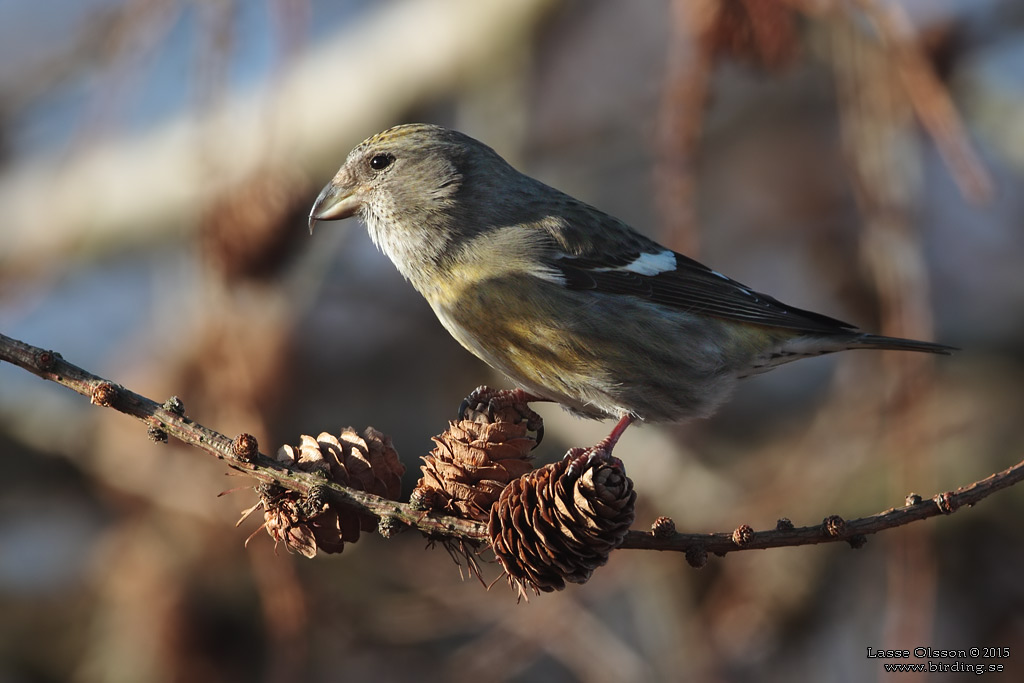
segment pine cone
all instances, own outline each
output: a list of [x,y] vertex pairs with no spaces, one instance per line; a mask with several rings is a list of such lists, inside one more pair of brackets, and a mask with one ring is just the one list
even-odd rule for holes
[[[367,428],[361,437],[350,427],[341,432],[340,439],[326,433],[321,433],[314,442],[307,436],[303,436],[300,448],[300,462],[303,457],[315,457],[313,447],[329,463],[332,480],[340,484],[397,501],[401,492],[401,478],[405,470],[389,437],[371,427]],[[366,532],[376,528],[376,519],[368,518],[369,522],[362,525]]]
[[503,406],[500,411],[491,412],[472,409],[464,411],[464,419],[450,422],[448,430],[433,439],[436,445],[429,455],[423,457],[422,475],[413,493],[413,498],[428,507],[466,518],[486,522],[492,507],[507,484],[533,468],[531,452],[538,442],[532,433],[536,431],[540,418],[524,404],[517,406]]
[[[302,434],[298,448],[286,444],[278,450],[276,459],[306,472],[315,472],[329,481],[398,501],[401,491],[401,478],[404,468],[388,437],[369,426],[360,437],[352,428],[347,428],[337,437],[323,432],[316,438]],[[275,487],[261,490],[266,530],[276,542],[284,542],[286,547],[312,558],[319,549],[327,553],[341,553],[345,542],[356,543],[361,531],[374,531],[377,527],[377,519],[370,515],[361,515],[351,509],[303,499],[299,493]]]
[[490,512],[488,531],[493,549],[513,585],[523,594],[526,586],[538,593],[564,589],[566,582],[585,583],[595,569],[606,562],[611,551],[621,544],[634,518],[635,491],[621,461],[601,449],[574,448],[560,461],[528,473],[508,485]]
[[[334,549],[330,537],[324,538],[322,543],[318,543],[314,527],[319,527],[334,513],[325,511],[316,517],[318,522],[315,526],[312,519],[308,519],[301,508],[301,502],[298,494],[276,487],[271,487],[260,492],[268,494],[262,497],[261,503],[265,510],[264,515],[265,521],[263,526],[276,543],[283,542],[288,550],[297,552],[310,559],[316,555],[318,547],[322,546],[325,552],[341,552],[344,543],[337,543],[338,548]],[[337,522],[337,514],[330,521]]]

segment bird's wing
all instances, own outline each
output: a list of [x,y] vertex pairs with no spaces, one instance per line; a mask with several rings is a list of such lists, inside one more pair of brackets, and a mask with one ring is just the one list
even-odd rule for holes
[[855,326],[827,316],[787,305],[770,296],[758,292],[688,257],[668,249],[639,233],[620,220],[569,196],[547,188],[561,197],[555,210],[546,202],[547,215],[535,224],[551,239],[544,259],[564,280],[564,286],[577,290],[590,290],[611,295],[638,297],[660,305],[691,313],[812,333],[838,334],[856,331]]
[[562,275],[568,289],[591,290],[608,294],[638,297],[655,303],[687,312],[763,325],[811,332],[834,333],[855,330],[853,326],[827,316],[787,305],[768,295],[759,293],[683,255],[665,249],[657,252],[617,253],[606,258],[593,256],[579,257],[564,255],[554,260],[554,265]]
[[690,258],[672,251],[641,235],[617,219],[584,205],[562,208],[567,219],[548,229],[559,246],[549,253],[550,265],[562,275],[566,287],[577,290],[591,290],[607,294],[637,297],[686,312],[757,324],[810,332],[831,334],[855,331],[855,327],[837,319],[787,305],[770,296],[758,292]]

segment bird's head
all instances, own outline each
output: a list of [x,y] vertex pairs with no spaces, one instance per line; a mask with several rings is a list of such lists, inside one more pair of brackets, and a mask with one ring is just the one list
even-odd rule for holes
[[[363,219],[375,244],[383,250],[407,278],[413,279],[414,272],[440,257],[455,241],[471,236],[484,222],[481,207],[470,208],[460,199],[469,184],[489,183],[505,173],[516,173],[489,147],[463,134],[438,126],[426,124],[407,124],[392,128],[369,138],[355,147],[333,179],[323,188],[309,215],[310,231],[319,222],[358,216]],[[474,216],[463,215],[474,210]]]

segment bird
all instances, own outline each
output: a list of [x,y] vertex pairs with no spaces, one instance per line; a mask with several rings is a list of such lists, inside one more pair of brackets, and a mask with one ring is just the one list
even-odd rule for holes
[[489,146],[463,133],[433,124],[415,123],[394,126],[359,143],[316,199],[307,221],[311,234],[317,223],[359,216],[373,241],[428,303],[444,328],[469,351],[517,385],[509,394],[527,400],[556,402],[581,417],[618,420],[611,433],[598,446],[610,452],[631,422],[678,422],[711,415],[730,395],[740,380],[795,360],[846,350],[882,349],[949,354],[957,349],[943,344],[870,334],[835,318],[782,303],[647,237],[619,219],[516,170]]

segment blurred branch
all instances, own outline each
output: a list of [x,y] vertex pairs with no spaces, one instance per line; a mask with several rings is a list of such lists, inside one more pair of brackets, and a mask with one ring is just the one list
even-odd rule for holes
[[666,52],[666,67],[657,119],[657,164],[654,171],[655,197],[660,216],[660,230],[665,244],[680,252],[696,255],[699,247],[699,235],[696,224],[694,158],[701,131],[713,60],[711,41],[714,26],[721,9],[717,2],[676,0],[670,6],[671,29]]
[[882,41],[894,59],[911,104],[924,127],[935,141],[941,155],[964,196],[974,203],[987,203],[993,195],[993,181],[974,150],[947,89],[940,81],[926,58],[919,39],[905,8],[898,2],[880,3],[876,0],[855,0],[877,30]]
[[[925,72],[929,67],[916,46],[893,47],[847,22],[830,22],[835,48],[832,55],[838,98],[841,139],[863,222],[859,236],[859,258],[876,302],[883,335],[926,338],[932,331],[929,274],[914,216],[920,204],[922,167],[920,138],[915,127],[915,110],[901,69],[893,69],[894,53],[906,50]],[[905,479],[927,486],[936,478],[925,455],[933,449],[931,418],[922,408],[931,394],[934,366],[914,359],[909,362],[889,356],[882,359],[888,384],[887,399],[878,405],[890,421],[873,453],[884,462],[892,462],[885,454],[905,454],[893,469],[889,488],[897,495],[906,490]],[[899,536],[885,538],[887,592],[894,597],[886,607],[886,637],[891,643],[926,640],[933,626],[937,592],[937,549],[932,528],[921,525]]]
[[699,246],[699,232],[696,213],[696,165],[714,68],[719,62],[728,57],[764,70],[780,70],[791,64],[799,46],[794,11],[780,0],[674,0],[669,7],[670,31],[666,48],[666,62],[656,123],[655,155],[657,159],[653,179],[663,241],[677,251],[696,256]]
[[[82,244],[124,246],[179,227],[213,196],[238,183],[269,162],[300,166],[317,175],[333,173],[341,151],[419,103],[429,102],[452,89],[528,35],[552,5],[552,0],[530,0],[512,3],[495,0],[402,0],[374,6],[290,62],[288,69],[254,88],[243,88],[206,109],[191,110],[136,135],[124,135],[77,149],[73,155],[57,154],[26,159],[0,172],[0,203],[5,207],[5,242],[0,261],[6,272],[30,269],[60,252],[78,248]],[[357,68],[368,56],[373,55],[371,68]],[[402,45],[402,50],[379,50],[381,45]],[[114,21],[102,26],[117,29]]]
[[[114,409],[139,419],[149,427],[150,436],[159,442],[169,435],[227,462],[229,466],[256,479],[326,503],[352,508],[388,521],[404,524],[436,537],[480,543],[488,539],[486,524],[422,510],[418,507],[329,482],[315,475],[291,468],[258,452],[257,440],[244,433],[233,439],[188,419],[176,398],[162,405],[63,360],[59,353],[32,346],[0,334],[0,358],[47,380],[54,381],[90,398],[93,404]],[[702,566],[708,553],[723,555],[730,552],[845,541],[860,548],[867,535],[972,506],[993,493],[1024,480],[1024,461],[1003,471],[956,490],[937,494],[928,502],[911,493],[905,506],[847,522],[834,514],[815,526],[795,527],[787,520],[780,520],[775,530],[755,531],[745,524],[730,533],[690,534],[676,533],[670,519],[660,517],[651,532],[629,531],[620,548],[685,552],[691,565]]]

